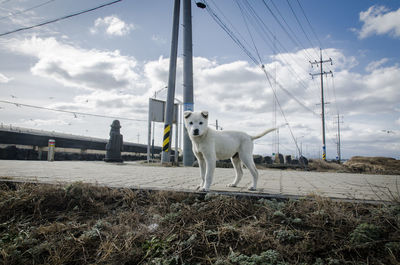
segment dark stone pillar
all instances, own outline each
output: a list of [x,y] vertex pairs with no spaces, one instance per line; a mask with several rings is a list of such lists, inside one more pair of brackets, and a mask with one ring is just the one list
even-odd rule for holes
[[120,123],[118,120],[114,120],[111,126],[110,134],[110,138],[109,141],[106,146],[106,156],[104,160],[104,161],[109,162],[123,162],[121,155],[121,151],[123,150],[123,137],[120,133],[120,127],[121,129]]
[[275,158],[274,163],[277,164],[284,164],[284,159],[283,155],[279,153],[280,154],[276,153],[278,154],[275,154]]
[[293,162],[292,161],[291,155],[286,155],[285,158],[285,163],[289,165]]

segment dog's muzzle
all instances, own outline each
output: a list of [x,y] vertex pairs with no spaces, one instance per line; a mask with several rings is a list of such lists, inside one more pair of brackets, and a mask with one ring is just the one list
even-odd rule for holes
[[199,135],[199,129],[194,129],[193,131],[193,135]]

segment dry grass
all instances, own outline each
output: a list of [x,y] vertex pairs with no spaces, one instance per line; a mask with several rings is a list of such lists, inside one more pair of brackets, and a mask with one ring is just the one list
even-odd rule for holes
[[309,170],[323,172],[331,171],[332,172],[345,172],[349,170],[341,164],[340,164],[333,162],[327,162],[323,160],[319,159],[314,160],[314,159],[309,161],[309,165],[308,166]]
[[400,205],[373,205],[335,202],[318,197],[310,197],[300,200],[278,201],[262,199],[239,198],[209,194],[203,195],[180,193],[134,191],[127,189],[114,189],[90,186],[79,183],[64,186],[0,183],[0,264],[7,264],[398,264],[400,253]]
[[383,157],[367,157],[355,156],[349,160],[344,163],[344,165],[348,170],[352,172],[380,174],[392,174],[396,175],[400,174],[400,161],[393,158]]

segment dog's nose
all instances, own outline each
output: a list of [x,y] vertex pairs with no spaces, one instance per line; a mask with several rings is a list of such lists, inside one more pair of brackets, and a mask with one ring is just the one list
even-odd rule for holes
[[194,135],[199,135],[199,129],[194,129],[193,134]]

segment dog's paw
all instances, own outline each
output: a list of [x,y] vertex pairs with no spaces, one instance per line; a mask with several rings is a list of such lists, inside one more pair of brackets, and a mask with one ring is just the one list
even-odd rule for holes
[[200,190],[198,191],[203,192],[207,192],[211,189],[203,187],[202,187],[198,189]]
[[237,187],[237,185],[233,183],[229,183],[231,184],[227,184],[227,187]]
[[204,184],[202,183],[196,187],[196,190],[201,190],[204,186]]
[[249,186],[248,189],[250,191],[256,191],[256,188],[252,186]]

